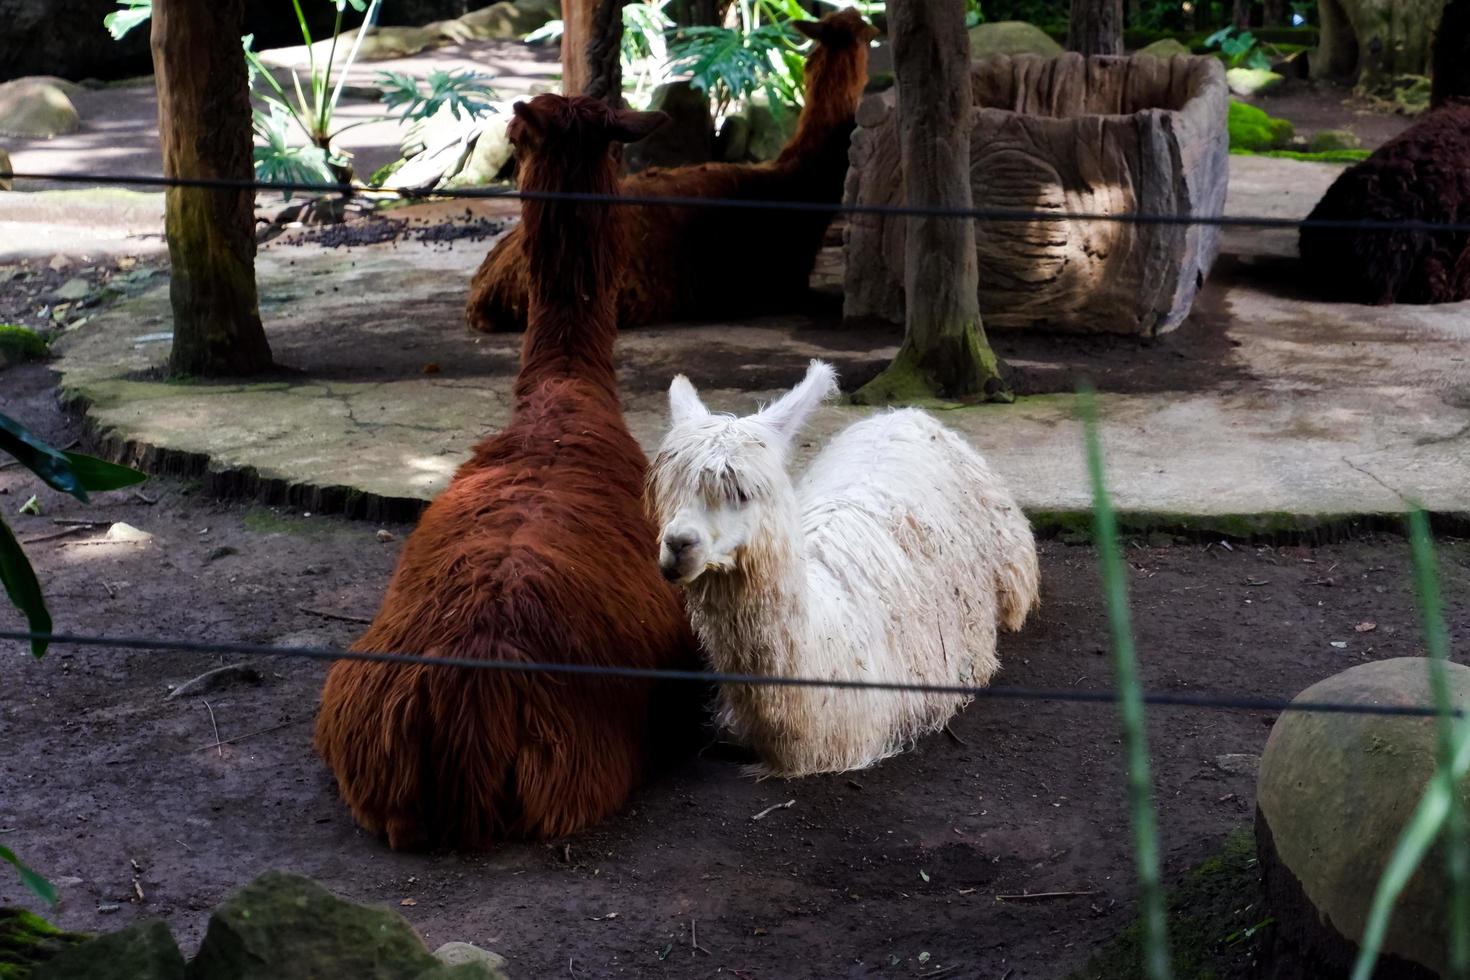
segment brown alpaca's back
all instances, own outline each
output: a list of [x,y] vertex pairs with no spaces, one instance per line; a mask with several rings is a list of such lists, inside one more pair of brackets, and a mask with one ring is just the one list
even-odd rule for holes
[[[658,573],[656,534],[641,505],[645,458],[621,417],[612,371],[612,290],[595,282],[615,272],[616,229],[590,216],[527,202],[528,225],[567,232],[537,253],[566,271],[565,298],[549,298],[544,280],[533,304],[512,420],[504,431],[481,442],[408,539],[377,618],[353,649],[515,662],[540,661],[625,667],[685,667],[693,663],[694,648],[679,600]],[[617,811],[643,775],[651,720],[651,685],[639,681],[343,661],[331,667],[323,692],[315,739],[357,821],[397,847],[438,844],[480,849],[506,837],[552,838],[576,831]],[[621,119],[596,101],[543,96],[516,111],[554,130],[566,113]],[[547,189],[604,190],[574,185],[543,171]]]
[[[661,321],[789,310],[804,295],[832,213],[722,208],[627,205],[631,255],[619,297],[619,324],[625,327]],[[687,197],[839,203],[842,197],[856,108],[867,79],[867,45],[876,32],[851,9],[830,14],[806,30],[818,41],[807,65],[807,101],[795,135],[776,160],[760,164],[709,164],[669,169],[653,169],[623,179],[621,194],[632,197]],[[525,328],[528,287],[523,230],[517,225],[491,249],[473,279],[465,317],[472,328],[486,333]],[[729,263],[737,255],[760,256],[761,270],[759,289],[730,290]]]

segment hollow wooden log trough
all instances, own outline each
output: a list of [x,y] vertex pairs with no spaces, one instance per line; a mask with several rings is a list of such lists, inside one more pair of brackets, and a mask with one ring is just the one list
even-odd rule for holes
[[[1029,55],[992,57],[971,66],[974,101],[970,169],[975,209],[1213,216],[1222,214],[1228,180],[1227,86],[1218,59],[1182,55],[1171,58],[1068,55],[1051,58]],[[986,329],[1154,335],[1174,329],[1185,319],[1215,257],[1220,229],[1211,225],[1147,225],[1100,221],[980,221],[976,226],[980,307]],[[859,213],[850,215],[845,234],[845,318],[904,321],[904,218]],[[850,204],[904,205],[894,90],[870,95],[859,108],[844,199]]]

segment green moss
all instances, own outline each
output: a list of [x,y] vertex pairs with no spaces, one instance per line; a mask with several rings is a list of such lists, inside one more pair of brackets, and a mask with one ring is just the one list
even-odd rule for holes
[[0,910],[0,980],[24,980],[29,977],[34,968],[68,947],[78,944],[87,937],[61,930],[38,916],[24,910],[4,908]]
[[[1239,980],[1251,976],[1269,928],[1251,829],[1242,827],[1227,837],[1219,851],[1188,872],[1168,896],[1169,926],[1174,975],[1184,980]],[[1142,980],[1142,925],[1137,919],[1090,959],[1085,967],[1071,975],[1070,980]]]
[[1272,117],[1259,108],[1232,99],[1229,105],[1228,122],[1230,147],[1232,151],[1245,150],[1260,152],[1280,149],[1289,144],[1294,136],[1294,128],[1289,121]]
[[1346,149],[1309,152],[1311,151],[1272,150],[1260,152],[1236,149],[1232,148],[1231,154],[1243,156],[1255,156],[1323,163],[1356,163],[1370,156],[1372,151],[1365,149]]
[[33,331],[25,327],[13,324],[0,324],[0,359],[25,360],[45,357],[48,351],[48,346],[46,340]]
[[998,358],[990,348],[980,343],[976,331],[967,331],[963,339],[954,338],[952,357],[973,362],[976,366],[975,374],[984,381],[985,390],[963,398],[946,398],[938,395],[939,386],[919,362],[918,356],[906,343],[887,368],[852,396],[853,404],[872,406],[901,405],[941,410],[955,409],[984,402],[1010,403],[1016,400],[1001,376]]
[[301,537],[314,537],[331,533],[333,525],[304,518],[283,514],[272,508],[260,506],[254,506],[247,511],[243,519],[243,525],[249,531],[260,534],[285,534]]

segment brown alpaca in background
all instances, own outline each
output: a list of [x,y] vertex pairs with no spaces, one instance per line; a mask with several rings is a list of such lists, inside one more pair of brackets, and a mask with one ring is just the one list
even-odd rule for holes
[[[1308,216],[1315,220],[1361,220],[1465,225],[1470,222],[1470,0],[1449,0],[1443,11],[1434,46],[1431,109],[1416,124],[1340,175]],[[1463,231],[1416,229],[1351,229],[1304,227],[1299,236],[1299,253],[1308,276],[1324,296],[1344,301],[1370,304],[1459,302],[1470,298],[1470,235]]]
[[[631,256],[618,299],[620,326],[635,326],[660,321],[790,310],[804,295],[832,213],[668,206],[624,205],[629,212]],[[850,8],[827,15],[817,22],[798,22],[793,25],[816,43],[805,67],[806,101],[793,137],[775,160],[758,164],[715,163],[670,169],[654,168],[623,179],[621,194],[640,197],[690,197],[839,203],[842,197],[856,109],[867,82],[868,44],[878,33]],[[493,247],[474,276],[465,317],[471,329],[487,332],[525,329],[529,278],[522,226],[514,228]],[[761,266],[759,288],[736,289],[730,283],[732,256],[755,257]]]
[[[696,651],[677,595],[659,574],[657,535],[641,507],[646,458],[621,416],[613,364],[616,288],[624,261],[624,210],[615,206],[527,200],[522,211],[532,294],[512,417],[504,431],[481,442],[408,539],[378,615],[353,650],[415,652],[435,657],[659,668],[695,666]],[[642,776],[653,718],[651,684],[642,681],[341,660],[326,678],[315,740],[356,820],[397,848],[431,843],[478,849],[506,837],[552,838],[573,832],[617,812]],[[516,107],[509,132],[520,153],[524,187],[533,190],[609,194],[618,191],[613,142],[640,139],[667,118],[660,113],[615,112],[596,99],[543,95]]]

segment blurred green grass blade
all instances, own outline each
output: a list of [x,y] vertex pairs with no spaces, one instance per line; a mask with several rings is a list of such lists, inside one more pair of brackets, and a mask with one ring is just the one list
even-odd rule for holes
[[1451,980],[1466,980],[1470,975],[1470,843],[1463,797],[1457,792],[1452,770],[1456,724],[1454,703],[1448,671],[1449,647],[1432,534],[1426,513],[1417,507],[1408,514],[1409,536],[1415,583],[1423,625],[1431,688],[1438,715],[1437,724],[1437,776],[1446,783],[1449,807],[1446,819],[1446,868],[1449,887],[1449,916],[1448,975]]
[[[4,521],[0,518],[0,579],[10,600],[26,617],[30,632],[51,633],[52,622],[35,572],[19,543]],[[33,639],[30,646],[36,659],[44,656],[48,645],[46,640]]]
[[1172,975],[1164,897],[1161,882],[1157,828],[1146,739],[1145,714],[1132,634],[1123,562],[1117,538],[1116,518],[1105,483],[1101,445],[1097,430],[1095,398],[1090,388],[1079,391],[1079,413],[1082,419],[1093,498],[1094,527],[1103,587],[1110,627],[1128,769],[1128,786],[1143,924],[1144,971],[1149,980],[1169,980]]
[[0,846],[0,860],[9,863],[15,867],[23,884],[50,905],[55,906],[57,899],[57,895],[53,885],[44,877],[21,862],[15,854],[6,847]]
[[1452,781],[1436,778],[1431,780],[1408,822],[1377,886],[1362,939],[1360,953],[1352,974],[1352,980],[1371,980],[1393,907],[1399,895],[1440,833],[1450,812],[1453,795],[1452,785],[1457,785],[1470,771],[1470,727],[1462,724],[1456,728],[1451,768]]

